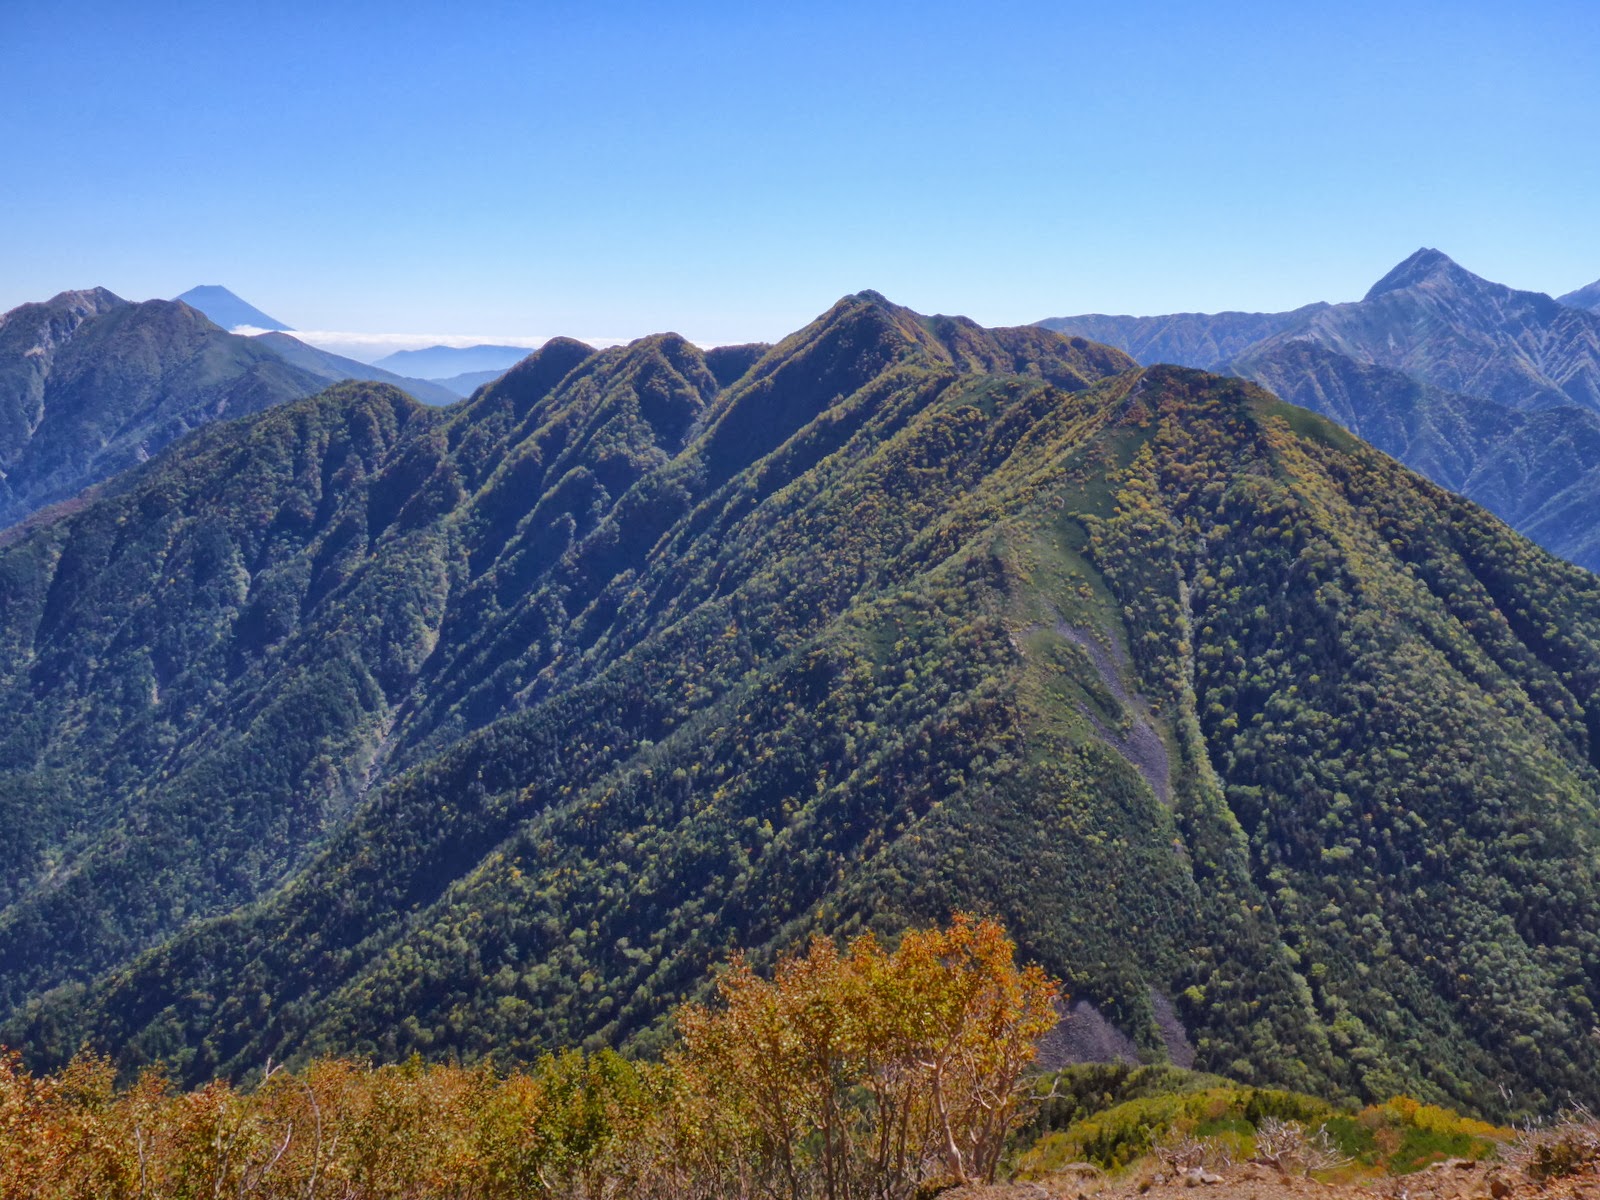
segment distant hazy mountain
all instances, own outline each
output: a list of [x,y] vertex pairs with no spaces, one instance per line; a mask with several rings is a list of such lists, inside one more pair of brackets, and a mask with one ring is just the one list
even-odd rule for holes
[[324,380],[287,362],[258,341],[224,332],[194,308],[172,300],[128,303],[102,288],[62,293],[47,302],[21,305],[0,317],[0,526],[7,526],[46,505],[66,499],[151,456],[188,431],[222,417],[239,416],[321,391]]
[[1046,319],[1041,326],[1103,341],[1123,349],[1145,364],[1161,361],[1210,369],[1239,358],[1270,340],[1312,340],[1359,362],[1393,368],[1446,390],[1490,397],[1514,409],[1534,409],[1573,402],[1600,412],[1600,315],[1572,307],[1573,292],[1561,303],[1542,293],[1520,291],[1482,279],[1431,248],[1412,254],[1372,287],[1362,301],[1333,305],[1318,303],[1280,314],[1186,314],[1140,318],[1093,315]]
[[1600,570],[1600,485],[1596,433],[1600,428],[1600,313],[1573,307],[1600,286],[1556,299],[1483,280],[1435,249],[1421,249],[1394,268],[1357,303],[1311,305],[1283,314],[1187,314],[1141,318],[1092,315],[1046,320],[1044,327],[1106,341],[1147,364],[1162,361],[1234,373],[1261,383],[1287,399],[1327,415],[1436,481],[1480,502],[1543,545],[1589,568]]
[[1559,302],[1569,306],[1595,311],[1600,311],[1600,279],[1593,283],[1558,297]]
[[434,346],[415,350],[398,351],[375,361],[374,365],[409,377],[436,380],[441,380],[466,373],[478,373],[489,371],[500,374],[532,352],[526,347],[481,344],[467,347]]
[[291,327],[262,312],[221,285],[203,285],[191,289],[176,298],[203,313],[218,326],[229,331],[244,326],[277,331],[289,330]]
[[453,404],[462,394],[428,379],[404,377],[378,367],[327,352],[302,342],[286,333],[273,332],[256,336],[255,340],[288,362],[317,376],[326,383],[354,380],[388,383],[408,392],[416,399],[432,405]]
[[1318,308],[1273,336],[1278,340],[1312,340],[1359,361],[1398,369],[1420,380],[1453,391],[1486,396],[1514,409],[1534,409],[1574,403],[1600,412],[1600,315],[1561,304],[1545,294],[1521,291],[1481,279],[1435,249],[1418,250],[1371,288],[1362,301]]
[[478,388],[498,378],[505,373],[501,370],[487,370],[467,372],[458,375],[429,381],[450,391],[460,398],[468,397]]
[[1215,314],[1185,313],[1147,317],[1095,314],[1042,320],[1038,325],[1055,331],[1088,338],[1120,348],[1145,365],[1163,362],[1209,369],[1226,362],[1250,346],[1293,325],[1297,320],[1329,306],[1319,303],[1286,313],[1258,313],[1226,312]]

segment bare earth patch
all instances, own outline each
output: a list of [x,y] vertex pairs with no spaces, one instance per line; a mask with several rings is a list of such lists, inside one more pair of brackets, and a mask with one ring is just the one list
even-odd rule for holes
[[1281,1174],[1253,1164],[1212,1173],[1202,1173],[1164,1177],[1146,1170],[1110,1180],[1090,1167],[1064,1169],[1038,1181],[956,1189],[941,1193],[942,1200],[1115,1200],[1281,1200],[1580,1200],[1600,1200],[1600,1175],[1589,1173],[1539,1183],[1500,1164],[1452,1160],[1412,1174],[1357,1182],[1332,1183]]

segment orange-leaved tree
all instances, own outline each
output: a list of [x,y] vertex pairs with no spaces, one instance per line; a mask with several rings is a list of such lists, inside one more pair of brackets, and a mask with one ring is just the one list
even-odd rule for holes
[[819,1194],[832,1200],[909,1195],[931,1178],[969,1184],[993,1179],[1006,1136],[1023,1118],[1030,1093],[1024,1075],[1040,1036],[1055,1024],[1058,986],[1037,967],[1017,968],[1014,945],[997,923],[959,914],[948,928],[908,932],[891,953],[870,934],[854,939],[843,954],[828,938],[815,938],[804,955],[783,959],[769,982],[738,958],[720,984],[720,1005],[687,1007],[678,1018],[684,1046],[675,1060],[688,1086],[716,1100],[713,1132],[741,1148],[731,1156],[761,1168],[745,1183],[753,1192],[799,1198]]

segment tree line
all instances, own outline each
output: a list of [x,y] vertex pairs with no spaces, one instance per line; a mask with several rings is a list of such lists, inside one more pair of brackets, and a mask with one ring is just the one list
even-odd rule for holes
[[34,1075],[10,1052],[0,1060],[0,1198],[187,1200],[192,1197],[497,1200],[504,1197],[892,1200],[938,1185],[993,1181],[1007,1137],[1031,1113],[1030,1065],[1038,1038],[1055,1024],[1058,987],[1039,967],[1018,968],[1013,944],[997,922],[958,915],[947,927],[908,931],[892,951],[867,934],[841,948],[824,937],[779,962],[769,980],[737,956],[720,978],[716,1000],[679,1010],[676,1043],[657,1061],[634,1061],[607,1050],[554,1053],[508,1073],[412,1060],[383,1066],[327,1057],[295,1070],[269,1064],[250,1087],[215,1081],[190,1091],[178,1091],[158,1067],[121,1086],[108,1059],[84,1052],[57,1073]]

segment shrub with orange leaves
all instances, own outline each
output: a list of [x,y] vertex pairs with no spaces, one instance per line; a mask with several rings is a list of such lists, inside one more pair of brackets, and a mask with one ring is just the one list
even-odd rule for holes
[[1014,946],[997,923],[962,915],[949,928],[907,932],[895,951],[887,952],[870,933],[854,940],[843,955],[827,938],[814,939],[805,955],[783,960],[769,983],[739,959],[721,983],[721,1006],[686,1008],[679,1016],[685,1046],[676,1060],[690,1086],[719,1099],[718,1129],[765,1169],[754,1185],[765,1194],[845,1200],[850,1197],[911,1195],[924,1181],[991,1182],[1007,1135],[1019,1123],[1031,1098],[1022,1078],[1040,1036],[1055,1023],[1058,986],[1036,967],[1017,969]]
[[15,1054],[0,1053],[0,1200],[289,1200],[752,1200],[763,1197],[894,1200],[933,1180],[965,1182],[992,1179],[1006,1134],[1019,1122],[1030,1094],[1021,1080],[1037,1039],[1055,1020],[1056,985],[1035,968],[1017,969],[1012,944],[996,923],[958,917],[950,928],[909,932],[891,954],[870,937],[857,938],[844,953],[820,937],[765,981],[738,959],[721,983],[722,1004],[682,1011],[683,1044],[662,1063],[635,1063],[612,1052],[547,1054],[529,1068],[508,1074],[412,1061],[380,1066],[323,1058],[296,1072],[270,1066],[250,1089],[217,1080],[188,1093],[174,1092],[158,1068],[118,1092],[111,1062],[85,1053],[55,1075],[34,1076]]

